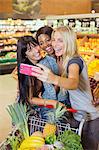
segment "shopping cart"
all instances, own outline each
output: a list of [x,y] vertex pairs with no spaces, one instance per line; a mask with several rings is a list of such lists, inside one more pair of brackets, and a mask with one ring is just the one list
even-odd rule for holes
[[[72,130],[73,131],[80,136],[81,136],[84,123],[85,123],[87,117],[87,113],[85,113],[85,115],[82,119],[80,123],[78,128],[75,128],[71,127],[70,123],[64,123],[58,122],[56,126],[57,126],[57,134],[59,134],[67,130]],[[29,118],[29,122],[30,136],[33,132],[37,131],[41,131],[42,132],[47,121],[47,120],[39,118],[32,116],[30,117]],[[77,110],[70,108],[68,108],[67,111],[69,112],[76,113],[77,111]],[[52,107],[54,106],[50,105],[45,106],[48,108],[54,108]],[[45,107],[44,105],[40,105],[41,107]]]
[[0,144],[0,150],[11,150],[10,145],[9,147],[9,142],[7,140],[11,134],[13,137],[18,130],[15,126],[12,126],[12,130],[8,135],[6,139],[2,142]]
[[[36,116],[30,116],[29,119],[28,123],[29,127],[30,135],[34,132],[36,131],[40,131],[42,132],[47,121],[47,120],[35,117]],[[81,121],[78,128],[72,128],[70,124],[71,123],[57,123],[56,127],[57,125],[57,134],[59,134],[67,130],[71,130],[73,131],[77,134],[81,136],[82,132],[83,126],[86,120],[86,116],[84,116],[84,117]],[[11,150],[8,148],[9,149],[5,149],[5,145],[7,144],[6,140],[4,141],[0,144],[0,150]],[[71,108],[70,108],[66,110],[73,113],[77,112],[77,111]],[[17,129],[13,128],[12,130],[13,131],[9,133],[9,135],[11,134],[15,135],[13,134],[15,133]],[[52,108],[52,106],[50,105],[45,106],[48,108]]]
[[[41,131],[42,132],[47,121],[44,119],[34,117],[30,117],[29,120],[30,132],[30,136],[33,132],[37,131]],[[66,123],[57,123],[56,127],[57,125],[57,132],[58,134],[63,132],[67,130],[72,130],[73,131],[77,134],[81,136],[82,132],[83,124],[84,126],[85,119],[83,118],[79,125],[79,128],[72,128],[70,124],[68,123],[64,124]]]

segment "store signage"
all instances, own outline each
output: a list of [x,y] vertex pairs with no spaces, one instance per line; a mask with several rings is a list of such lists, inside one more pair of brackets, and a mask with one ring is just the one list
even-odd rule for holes
[[90,13],[91,9],[91,0],[40,0],[42,1],[41,6],[41,14],[46,15],[60,15],[75,14],[79,14]]

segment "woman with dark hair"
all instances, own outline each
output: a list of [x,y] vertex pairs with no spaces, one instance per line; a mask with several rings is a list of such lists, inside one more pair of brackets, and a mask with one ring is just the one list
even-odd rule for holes
[[[45,27],[42,27],[38,30],[36,34],[36,38],[39,44],[40,48],[44,50],[46,53],[46,55],[39,63],[44,65],[50,69],[51,69],[51,71],[57,75],[61,74],[60,73],[59,67],[57,61],[55,54],[55,52],[52,46],[51,35],[53,30],[52,28],[48,26],[43,26]],[[66,94],[63,93],[58,86],[54,86],[53,84],[50,84],[43,82],[43,89],[42,98],[46,99],[50,99],[57,100],[60,102],[61,102],[67,106],[70,106],[69,98],[68,93]],[[43,108],[42,110],[41,108],[42,115],[48,110],[47,108]]]
[[[22,63],[32,65],[36,65],[37,62],[42,58],[40,54],[40,48],[37,41],[31,36],[24,36],[19,39],[17,45],[17,60],[18,72],[18,76],[19,92],[19,100],[18,102],[26,103],[30,103],[32,105],[49,105],[53,105],[53,107],[56,107],[57,102],[56,99],[50,99],[52,98],[47,99],[45,104],[45,101],[46,97],[41,95],[44,93],[44,90],[46,91],[46,89],[44,89],[43,91],[43,86],[44,86],[42,82],[35,77],[26,75],[20,73],[20,64]],[[39,113],[43,119],[43,116],[41,112],[39,110]],[[50,97],[52,93],[50,91]],[[59,103],[62,105],[64,104]]]
[[54,50],[51,43],[51,36],[53,29],[52,28],[48,26],[43,26],[45,27],[41,27],[40,30],[39,28],[36,34],[36,38],[39,44],[40,48],[44,50],[48,55],[53,56],[55,57],[54,52]]
[[41,91],[42,85],[42,83],[34,77],[29,76],[27,75],[21,74],[19,70],[20,70],[20,63],[28,64],[31,65],[35,65],[38,61],[39,60],[41,59],[41,56],[39,52],[40,49],[38,44],[36,40],[31,36],[23,36],[25,37],[21,37],[18,41],[17,46],[17,59],[18,73],[19,95],[19,101],[26,102],[28,101],[26,100],[30,100],[33,97],[38,97],[38,95]]
[[44,34],[48,35],[51,39],[51,33],[52,35],[53,28],[52,28],[48,26],[44,26],[44,27],[39,28],[36,34],[36,38],[38,42],[38,39],[39,35]]

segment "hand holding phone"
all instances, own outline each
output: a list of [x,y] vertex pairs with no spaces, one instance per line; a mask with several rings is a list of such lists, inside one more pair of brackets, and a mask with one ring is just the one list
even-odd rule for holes
[[31,76],[37,76],[37,74],[41,74],[38,72],[41,71],[41,68],[36,66],[26,64],[22,63],[20,65],[20,73],[23,74]]

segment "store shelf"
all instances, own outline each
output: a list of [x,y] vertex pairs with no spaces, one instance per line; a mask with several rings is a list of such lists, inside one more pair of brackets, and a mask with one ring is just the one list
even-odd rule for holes
[[7,74],[8,72],[8,74],[12,72],[12,70],[16,67],[17,63],[18,62],[14,62],[12,63],[1,63],[0,66],[0,75],[3,74]]
[[46,21],[47,20],[51,19],[49,20],[53,19],[51,20],[58,19],[71,19],[76,18],[74,19],[79,18],[99,18],[99,13],[91,14],[92,13],[88,14],[81,14],[67,15],[51,15],[46,17]]
[[89,38],[99,38],[99,34],[88,34],[84,33],[86,34],[81,33],[77,33],[77,37],[80,38],[82,38],[86,36]]
[[16,50],[11,49],[13,50],[6,50],[2,49],[1,51],[0,49],[0,53],[5,52],[16,52]]
[[84,33],[86,34],[81,33],[77,33],[77,37],[80,38],[82,38],[86,36],[89,38],[99,38],[99,34],[88,34]]
[[15,43],[10,43],[4,44],[6,43],[0,43],[0,46],[5,46],[14,45],[18,45]]
[[94,54],[96,57],[99,57],[99,54],[97,54],[93,52],[79,52],[80,55],[89,55],[90,56]]
[[95,53],[93,52],[85,52],[81,51],[83,52],[80,51],[79,54],[82,55],[93,55]]

